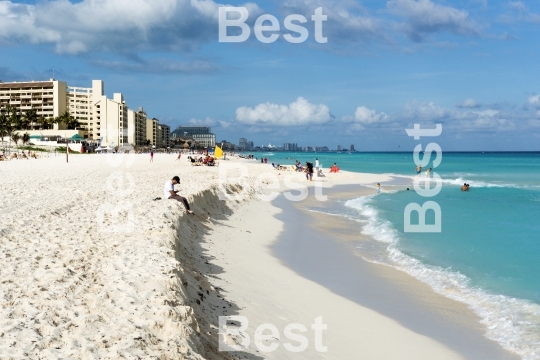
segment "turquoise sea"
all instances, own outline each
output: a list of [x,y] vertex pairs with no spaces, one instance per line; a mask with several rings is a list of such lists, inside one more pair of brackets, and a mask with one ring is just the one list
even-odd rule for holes
[[[437,196],[427,199],[418,195],[410,185],[415,175],[415,164],[411,153],[256,153],[257,157],[267,157],[272,163],[291,164],[297,159],[303,162],[318,159],[327,170],[334,162],[343,170],[393,175],[394,179],[391,183],[383,184],[381,193],[373,196],[351,199],[327,211],[332,214],[347,217],[363,223],[363,232],[371,236],[374,241],[357,245],[359,254],[368,260],[394,266],[431,285],[434,290],[449,297],[466,303],[479,314],[487,328],[487,336],[521,355],[525,359],[540,359],[540,153],[443,153],[442,163],[433,170],[443,178],[443,188]],[[422,204],[428,200],[438,202],[442,211],[442,233],[404,233],[404,208],[411,202]],[[469,192],[459,191],[464,182],[472,185]],[[409,185],[412,191],[403,190]]]

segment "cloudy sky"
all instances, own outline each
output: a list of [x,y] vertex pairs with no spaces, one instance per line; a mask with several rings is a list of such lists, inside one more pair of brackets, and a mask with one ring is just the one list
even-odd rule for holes
[[[248,2],[235,0],[224,3],[207,0],[110,0],[7,1],[0,1],[0,79],[4,81],[49,79],[53,75],[73,86],[90,86],[92,79],[104,79],[107,96],[122,91],[130,108],[144,107],[150,115],[173,127],[191,124],[210,125],[219,138],[238,143],[238,137],[246,137],[257,144],[295,142],[301,145],[330,146],[355,144],[357,150],[412,150],[417,142],[407,137],[405,130],[418,123],[425,127],[443,124],[443,134],[434,140],[446,150],[540,150],[540,5],[539,1],[445,0],[281,0]],[[219,6],[245,6],[249,13],[250,39],[241,43],[219,43]],[[254,22],[263,13],[277,17],[282,28],[278,40],[268,44],[258,41],[253,32]],[[293,13],[307,17],[308,40],[298,45],[285,41],[284,19]],[[323,24],[324,43],[317,42],[311,16],[319,6],[328,19]]]

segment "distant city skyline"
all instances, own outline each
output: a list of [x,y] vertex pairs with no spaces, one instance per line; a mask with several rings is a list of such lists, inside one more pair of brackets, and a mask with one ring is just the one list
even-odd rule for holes
[[[53,77],[84,88],[94,78],[107,82],[106,97],[113,98],[112,89],[120,89],[131,104],[144,105],[145,110],[173,129],[179,126],[210,125],[219,139],[248,138],[254,142],[342,145],[345,149],[353,142],[359,151],[412,150],[418,142],[406,136],[405,130],[417,122],[432,128],[438,123],[443,124],[443,134],[436,140],[444,150],[540,150],[540,82],[538,40],[540,25],[540,3],[531,1],[437,0],[412,0],[311,2],[306,0],[259,1],[250,3],[234,2],[231,6],[245,6],[250,8],[249,26],[263,13],[273,13],[281,23],[288,14],[301,14],[307,18],[321,5],[327,18],[323,31],[329,42],[321,45],[311,37],[303,44],[293,44],[280,39],[272,44],[262,44],[252,36],[244,43],[219,43],[217,17],[220,4],[212,0],[201,2],[133,0],[128,7],[117,1],[0,1],[0,49],[0,81],[48,80]],[[311,21],[306,28],[313,34]]]

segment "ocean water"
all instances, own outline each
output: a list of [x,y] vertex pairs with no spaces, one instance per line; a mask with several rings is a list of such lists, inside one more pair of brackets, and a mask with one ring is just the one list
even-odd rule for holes
[[[364,223],[363,232],[371,236],[373,241],[358,243],[359,254],[368,260],[393,266],[410,274],[428,284],[436,291],[451,298],[467,303],[482,319],[487,328],[487,336],[526,359],[540,359],[540,153],[444,153],[441,164],[433,170],[443,178],[443,187],[438,195],[429,199],[421,197],[412,189],[407,192],[402,184],[410,184],[416,173],[412,153],[351,153],[333,154],[277,153],[267,157],[272,161],[287,165],[297,159],[303,162],[318,159],[327,169],[335,162],[344,170],[394,175],[396,181],[383,185],[381,194],[344,201],[341,208],[331,211]],[[428,200],[438,202],[442,211],[442,233],[404,233],[404,210],[407,204],[414,202],[421,204]],[[460,192],[460,186],[466,182],[472,186],[469,192]]]

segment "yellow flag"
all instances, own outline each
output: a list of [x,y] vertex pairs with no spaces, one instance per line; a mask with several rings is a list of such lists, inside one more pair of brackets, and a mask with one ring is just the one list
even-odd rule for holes
[[215,147],[214,155],[216,159],[223,157],[223,153],[222,149],[218,146]]

